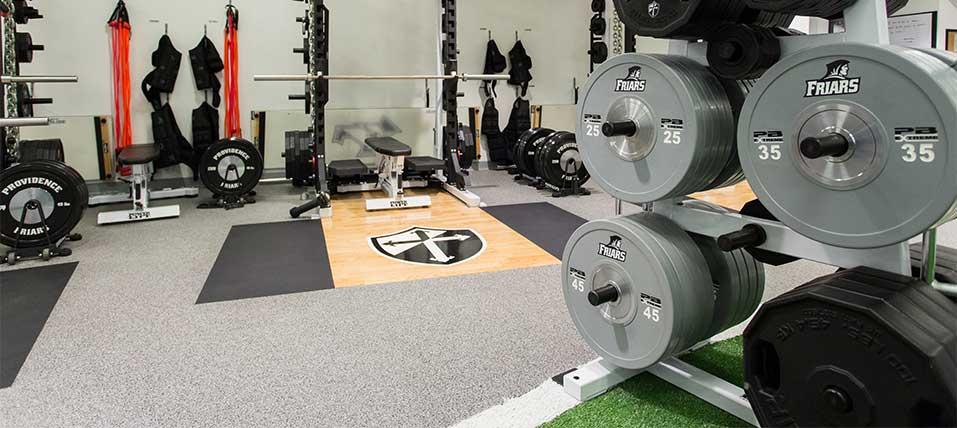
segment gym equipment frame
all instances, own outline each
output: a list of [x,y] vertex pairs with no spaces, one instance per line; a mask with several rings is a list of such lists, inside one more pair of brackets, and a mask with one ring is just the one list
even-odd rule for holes
[[[365,81],[372,80],[421,80],[441,82],[442,90],[436,91],[435,140],[433,158],[421,158],[424,164],[444,163],[444,168],[435,168],[431,178],[441,183],[443,189],[471,207],[478,207],[481,203],[480,198],[468,190],[470,183],[469,175],[458,163],[456,144],[459,132],[457,107],[458,81],[508,80],[509,75],[458,74],[458,63],[455,0],[440,0],[437,45],[437,74],[416,75],[328,75],[329,11],[322,0],[311,0],[309,4],[308,16],[298,21],[307,24],[309,73],[302,75],[254,75],[255,81],[301,81],[306,83],[309,93],[305,96],[293,96],[289,99],[306,99],[312,118],[312,146],[315,174],[315,197],[309,202],[289,212],[295,218],[317,208],[319,217],[331,216],[331,195],[329,182],[336,178],[334,172],[338,170],[325,162],[325,106],[329,99],[328,81],[337,80]],[[395,209],[430,205],[423,199],[410,200],[402,195],[401,188],[422,184],[428,185],[428,181],[403,182],[401,175],[384,177],[380,167],[378,183],[347,183],[335,186],[334,191],[362,191],[379,189],[386,190],[390,197],[384,204],[379,201],[366,205],[370,209]],[[391,166],[390,176],[396,172],[395,168],[403,168],[407,159],[383,156],[380,163],[381,167]],[[344,169],[366,169],[354,161],[342,161]],[[305,53],[306,49],[297,49],[296,53]]]

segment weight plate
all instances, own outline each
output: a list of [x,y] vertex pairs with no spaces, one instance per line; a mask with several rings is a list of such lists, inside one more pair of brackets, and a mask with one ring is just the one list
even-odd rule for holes
[[32,34],[25,32],[15,32],[15,53],[17,62],[24,64],[33,62],[34,56],[34,51],[41,48],[33,44]]
[[[896,277],[866,269],[855,269],[818,279],[765,304],[745,332],[745,378],[748,397],[762,426],[953,426],[957,421],[955,398],[957,362],[953,357],[956,341],[951,327],[957,323],[957,308],[947,300],[945,310],[931,313],[910,299],[919,294],[937,293],[927,284],[905,277]],[[928,323],[940,323],[935,327],[928,328]]]
[[554,130],[546,128],[533,128],[523,133],[520,137],[515,147],[516,151],[514,159],[520,172],[532,176],[538,176],[534,166],[534,160],[537,149],[537,145],[541,144],[541,141],[555,132]]
[[[0,243],[9,247],[30,248],[47,244],[47,232],[50,240],[55,243],[65,237],[81,220],[88,198],[85,194],[84,187],[77,186],[74,178],[61,167],[50,161],[38,161],[16,165],[0,173]],[[22,215],[26,207],[26,216]]]
[[17,95],[17,112],[20,117],[34,117],[34,109],[32,92],[29,85],[25,83],[17,83],[15,84]]
[[699,100],[698,108],[707,110],[717,117],[726,118],[731,117],[732,121],[705,120],[704,135],[731,135],[731,140],[721,138],[722,144],[713,144],[712,140],[698,147],[702,154],[703,162],[688,175],[695,178],[686,194],[708,190],[723,167],[734,154],[736,148],[733,140],[735,132],[733,117],[733,110],[727,97],[727,93],[720,84],[719,80],[706,68],[701,68],[698,64],[679,57],[670,56],[664,59],[673,67],[684,71],[684,76],[697,76],[689,80],[690,84],[698,88],[701,93],[706,95]]
[[728,162],[734,151],[733,113],[725,91],[716,77],[705,68],[685,58],[661,55],[626,54],[613,58],[597,69],[584,88],[584,96],[578,108],[577,134],[586,167],[606,192],[619,199],[633,203],[646,203],[706,190]]
[[614,3],[619,16],[624,24],[641,36],[668,38],[702,39],[709,34],[717,24],[726,21],[736,22],[740,19],[745,10],[743,2],[736,0],[696,0],[674,1],[652,0],[615,0]]
[[606,33],[607,25],[607,21],[599,14],[595,14],[592,18],[590,22],[589,31],[594,35],[601,36]]
[[[957,198],[957,153],[945,143],[957,133],[957,71],[925,53],[901,47],[843,44],[806,50],[787,58],[771,69],[754,89],[744,107],[739,126],[738,144],[742,165],[754,191],[772,214],[794,230],[820,242],[847,248],[875,248],[905,241],[929,228],[952,219]],[[802,155],[801,142],[809,137],[827,138],[836,134],[849,142],[847,153],[813,159]]]
[[89,191],[85,180],[80,173],[73,168],[60,161],[44,160],[39,160],[34,162],[39,162],[54,168],[58,169],[71,178],[77,190],[79,197],[77,205],[84,209],[88,207],[89,199]]
[[[682,301],[689,302],[687,308],[694,308],[694,310],[683,310],[679,311],[686,326],[684,330],[688,332],[676,346],[677,352],[682,352],[707,339],[714,311],[713,286],[707,264],[699,248],[686,232],[673,222],[662,216],[635,216],[628,220],[640,225],[674,237],[662,245],[667,249],[666,254],[685,272],[693,272],[695,277],[702,274],[705,282],[692,282],[681,284],[677,289],[684,295]],[[667,248],[668,244],[673,245],[675,250]]]
[[909,0],[887,0],[887,7],[888,17],[894,14],[905,7],[909,2]]
[[[726,253],[719,249],[714,239],[694,234],[690,234],[707,261],[715,287],[715,316],[709,337],[720,333],[748,319],[762,302],[765,286],[765,274],[764,265],[744,250],[738,250]],[[703,201],[694,199],[683,202],[684,206],[713,212],[730,214],[734,212],[723,207]]]
[[477,152],[474,133],[471,128],[460,125],[457,135],[457,140],[458,146],[456,150],[460,168],[464,170],[471,169],[477,157]]
[[[754,80],[736,80],[720,79],[730,102],[736,130],[742,106],[751,90],[756,83]],[[712,183],[707,187],[714,189],[732,186],[744,181],[745,177],[736,148],[731,153],[725,166]]]
[[812,0],[746,0],[747,6],[755,9],[768,11],[789,13],[804,16],[827,17],[841,14],[846,9],[854,4],[858,0],[832,0],[828,1]]
[[208,148],[203,157],[200,164],[200,178],[203,183],[214,195],[225,196],[239,196],[248,194],[258,185],[263,173],[263,157],[253,143],[240,139],[224,139],[215,143]]
[[[568,242],[563,259],[563,291],[568,309],[578,330],[594,351],[617,366],[635,369],[643,369],[684,350],[703,340],[713,316],[714,297],[705,261],[690,237],[676,225],[665,218],[654,214],[645,213],[627,217],[590,222],[576,231]],[[593,306],[588,295],[607,286],[615,290],[617,298]]]
[[545,138],[540,139],[538,143],[533,145],[535,152],[533,163],[536,177],[544,179],[544,175],[547,147],[553,141],[552,137],[554,133]]
[[599,64],[605,62],[608,58],[609,54],[607,44],[603,42],[599,41],[597,42],[592,42],[590,50],[587,52],[590,56],[591,62],[595,64]]
[[544,148],[542,169],[539,171],[547,183],[557,188],[566,188],[576,181],[580,184],[587,182],[590,177],[588,172],[584,167],[576,140],[575,134],[568,132],[555,132],[549,138],[549,142]]
[[[909,0],[887,0],[887,14],[889,17],[905,7],[909,2]],[[841,19],[843,16],[843,11],[842,13],[827,17],[826,19],[831,20]]]
[[766,11],[757,11],[749,8],[742,18],[741,23],[768,28],[789,28],[795,19],[795,14],[770,12]]
[[741,80],[758,78],[779,60],[781,55],[781,47],[780,42],[771,29],[760,27],[729,23],[718,27],[713,36],[708,38],[707,60],[713,72],[721,78]]
[[707,336],[711,337],[745,321],[756,311],[761,302],[759,295],[763,296],[764,284],[763,267],[744,250],[738,250],[727,253],[719,249],[714,239],[697,235],[691,235],[704,257],[710,270],[714,286],[715,300],[715,307],[714,316]]

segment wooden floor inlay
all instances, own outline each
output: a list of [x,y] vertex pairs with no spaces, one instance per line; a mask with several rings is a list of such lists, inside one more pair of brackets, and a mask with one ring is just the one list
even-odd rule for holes
[[729,187],[692,195],[692,197],[736,210],[740,210],[746,203],[756,199],[755,195],[747,182],[743,182],[735,186]]
[[[457,276],[559,264],[560,261],[479,208],[469,208],[449,194],[439,191],[410,191],[411,195],[429,194],[432,198],[432,208],[373,212],[365,211],[365,198],[380,198],[382,193],[349,194],[335,197],[333,217],[322,221],[335,284],[338,288]],[[415,226],[440,229],[471,229],[483,237],[487,246],[480,255],[466,262],[451,266],[421,266],[390,259],[375,251],[369,243],[370,238],[394,233]],[[737,210],[755,197],[746,182],[736,186],[695,195],[694,197]]]
[[[479,208],[469,208],[457,199],[444,192],[409,192],[413,194],[429,194],[432,198],[431,208],[374,212],[366,211],[363,197],[374,198],[381,197],[379,193],[355,194],[335,199],[333,217],[322,221],[335,284],[337,288],[456,276],[559,264],[560,261]],[[441,229],[470,229],[481,235],[487,246],[480,255],[466,262],[451,266],[421,266],[390,259],[376,252],[369,244],[369,238],[394,233],[414,226]]]

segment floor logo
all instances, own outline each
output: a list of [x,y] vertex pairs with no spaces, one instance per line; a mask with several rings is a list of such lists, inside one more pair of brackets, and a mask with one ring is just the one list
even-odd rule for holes
[[486,244],[483,238],[477,233],[470,229],[442,229],[419,227],[412,227],[401,231],[387,235],[369,238],[369,243],[374,250],[386,257],[403,262],[423,265],[442,266],[449,266],[463,263],[476,257],[484,251]]
[[805,97],[813,97],[857,94],[860,89],[861,77],[849,77],[850,69],[850,61],[844,60],[838,60],[827,65],[827,73],[821,79],[806,81],[806,90]]

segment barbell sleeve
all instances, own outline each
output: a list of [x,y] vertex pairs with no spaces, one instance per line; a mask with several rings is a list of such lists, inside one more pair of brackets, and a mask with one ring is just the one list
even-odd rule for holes
[[254,75],[254,81],[273,82],[285,82],[306,81],[310,81],[317,80],[319,76],[313,75]]
[[2,118],[0,121],[0,128],[30,127],[42,126],[46,126],[50,125],[50,118]]
[[1,80],[3,84],[26,83],[78,83],[80,79],[76,76],[2,76]]
[[498,75],[476,74],[464,74],[460,77],[464,81],[491,81],[489,80],[502,81],[509,80],[511,76],[507,75]]

